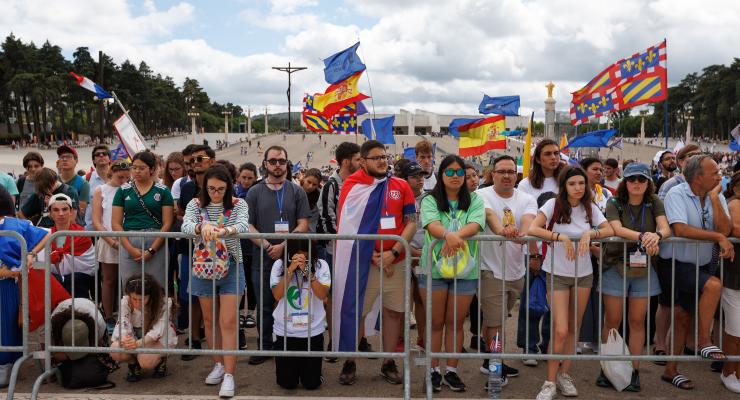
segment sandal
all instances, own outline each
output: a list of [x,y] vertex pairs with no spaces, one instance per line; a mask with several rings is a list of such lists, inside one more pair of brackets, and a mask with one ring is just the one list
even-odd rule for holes
[[677,374],[671,378],[672,377],[661,376],[661,380],[670,383],[677,388],[684,390],[690,390],[694,389],[693,382],[683,375],[681,374]]
[[633,371],[630,384],[624,389],[624,391],[629,392],[639,392],[641,391],[641,387],[639,375],[639,371],[637,370],[633,370]]
[[719,347],[713,345],[709,345],[701,348],[699,353],[702,358],[715,361],[722,361],[727,359],[726,355],[723,352]]
[[[668,354],[663,350],[654,349],[653,351],[653,355],[656,356],[665,356]],[[665,366],[667,362],[664,360],[655,360],[653,361],[652,361],[655,365],[664,366]]]

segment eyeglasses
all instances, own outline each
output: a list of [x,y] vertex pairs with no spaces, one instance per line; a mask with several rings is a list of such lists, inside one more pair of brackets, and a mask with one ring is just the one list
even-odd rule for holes
[[518,171],[514,170],[494,170],[494,174],[495,173],[503,175],[516,175]]
[[465,170],[461,168],[459,169],[452,169],[450,168],[445,170],[445,175],[448,177],[452,177],[455,175],[459,176],[457,177],[461,177],[465,176]]
[[219,187],[219,188],[211,186],[208,186],[207,189],[209,192],[214,193],[224,193],[226,189],[226,187]]
[[197,163],[202,163],[202,162],[210,159],[212,157],[206,156],[194,156],[192,160]]
[[182,170],[182,167],[177,166],[179,167],[169,168],[168,167],[168,171],[173,172],[179,171]]
[[384,155],[382,156],[366,157],[362,157],[366,160],[370,160],[375,162],[382,161],[380,160],[386,161],[387,159],[388,158]]
[[287,164],[288,160],[286,159],[280,159],[272,158],[267,160],[266,160],[270,165],[274,166],[280,164],[278,165],[284,166]]
[[626,178],[625,178],[627,182],[632,183],[638,182],[641,183],[646,183],[648,179],[649,178],[647,178],[643,176],[631,176]]
[[98,157],[99,157],[109,156],[109,153],[105,152],[95,152],[97,153],[93,153],[93,158]]

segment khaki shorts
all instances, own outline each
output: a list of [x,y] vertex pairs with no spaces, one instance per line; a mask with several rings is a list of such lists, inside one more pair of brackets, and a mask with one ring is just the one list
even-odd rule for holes
[[[404,292],[405,262],[400,262],[391,267],[394,271],[393,275],[389,278],[383,271],[383,289],[382,306],[390,310],[398,312],[404,312]],[[380,268],[370,264],[370,268],[363,306],[362,316],[365,317],[371,310],[375,301],[380,293]]]
[[524,277],[518,279],[513,281],[507,281],[503,291],[502,290],[502,280],[494,277],[493,271],[483,270],[481,273],[481,286],[479,294],[479,302],[483,317],[483,322],[482,326],[487,327],[502,326],[504,318],[502,314],[502,304],[505,308],[506,315],[510,312],[523,289]]
[[[545,277],[548,293],[551,289],[551,279],[553,280],[552,285],[556,291],[568,290],[576,286],[576,278],[556,275],[551,275],[550,273],[546,273],[546,277]],[[579,277],[577,281],[577,286],[580,288],[592,288],[593,282],[593,273],[583,277]]]

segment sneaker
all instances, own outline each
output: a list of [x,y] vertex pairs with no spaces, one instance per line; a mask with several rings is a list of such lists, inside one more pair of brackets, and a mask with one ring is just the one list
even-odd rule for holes
[[362,337],[358,345],[358,351],[363,352],[373,352],[372,347],[370,343],[368,342],[366,337]]
[[216,385],[222,383],[225,373],[224,366],[220,363],[216,363],[211,371],[208,375],[205,380],[205,385]]
[[536,400],[553,400],[556,395],[557,391],[555,383],[550,381],[545,381],[542,386],[541,389],[536,398]]
[[142,370],[138,362],[133,362],[135,363],[129,363],[128,366],[128,370],[127,374],[126,379],[129,382],[139,382],[142,378]]
[[[508,379],[505,377],[503,377],[501,387],[503,387],[507,385],[508,383]],[[484,386],[484,390],[486,391],[490,390],[488,388],[488,381],[485,381]]]
[[461,392],[465,391],[466,387],[464,383],[455,372],[447,371],[444,376],[443,383],[447,385],[451,390],[457,392]]
[[339,383],[343,385],[353,385],[356,381],[356,365],[354,361],[348,360],[344,363],[339,379]]
[[239,345],[239,349],[241,350],[245,350],[248,348],[247,341],[246,333],[244,329],[239,329],[238,337]]
[[570,397],[574,397],[578,396],[578,392],[575,386],[572,378],[569,374],[565,373],[559,374],[557,376],[557,388],[563,396]]
[[160,361],[155,367],[153,373],[153,378],[157,378],[158,379],[163,378],[167,376],[167,359],[166,357],[162,357]]
[[256,325],[256,320],[252,314],[251,313],[246,316],[245,325],[246,328],[255,328],[257,324]]
[[436,392],[440,392],[442,388],[442,376],[440,372],[434,371],[431,374],[431,379],[432,391],[436,393]]
[[[335,363],[339,360],[338,359],[337,357],[326,356],[328,357],[324,357],[324,361],[328,362],[329,363]],[[331,339],[329,342],[326,350],[328,351],[332,351],[332,344]]]
[[381,376],[383,376],[388,383],[395,384],[401,384],[403,381],[401,374],[398,371],[395,361],[391,360],[382,365],[381,370]]
[[234,378],[232,374],[224,374],[222,383],[220,389],[219,393],[219,397],[224,398],[230,398],[234,396],[235,392],[235,385]]
[[740,383],[737,378],[735,373],[725,376],[722,372],[721,376],[721,380],[724,386],[729,390],[735,393],[740,393]]
[[[517,377],[519,374],[519,370],[509,366],[502,362],[502,372],[504,377]],[[479,370],[482,374],[487,375],[489,374],[489,359],[485,359]]]
[[[191,361],[198,357],[198,355],[194,354],[184,354],[180,357],[182,361]],[[198,340],[193,340],[192,347],[192,349],[201,349],[201,342]]]
[[596,380],[595,384],[600,387],[608,388],[612,388],[613,386],[612,384],[605,375],[602,368],[599,375]]
[[523,359],[522,361],[523,365],[531,367],[537,367],[538,365],[538,360],[534,359]]
[[724,361],[713,361],[710,365],[710,370],[717,373],[722,372],[724,364]]

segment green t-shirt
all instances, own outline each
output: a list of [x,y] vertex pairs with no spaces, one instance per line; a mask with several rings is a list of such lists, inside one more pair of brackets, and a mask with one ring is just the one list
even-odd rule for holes
[[90,185],[83,176],[76,175],[69,181],[63,182],[78,192],[78,200],[90,203]]
[[[112,206],[123,207],[124,214],[123,229],[126,231],[137,231],[151,229],[159,230],[162,226],[156,223],[142,207],[140,203],[137,195],[131,183],[126,183],[117,190],[114,196]],[[142,199],[148,210],[161,222],[163,221],[162,216],[162,207],[167,206],[174,206],[173,198],[169,189],[165,186],[159,183],[154,183],[150,190],[146,193],[142,193]]]
[[[656,218],[659,216],[665,216],[665,211],[663,203],[657,195],[652,195],[650,201],[644,204],[644,225],[642,215],[643,205],[625,205],[614,196],[607,202],[606,213],[606,217],[607,221],[612,221],[619,220],[623,227],[636,231],[649,232],[656,232],[657,225]],[[611,243],[606,245],[603,259],[604,263],[603,269],[605,270],[614,266],[618,267],[620,273],[624,277],[625,267],[624,243]],[[642,277],[647,276],[647,269],[639,267],[637,268],[630,268],[627,275],[629,277]],[[629,254],[635,252],[637,245],[636,243],[627,243],[627,259],[629,259]],[[654,256],[651,260],[651,265],[654,267],[657,260]]]
[[[471,203],[468,211],[460,210],[457,211],[459,227],[463,227],[469,223],[477,223],[479,226],[479,232],[482,232],[486,222],[485,215],[485,206],[483,200],[476,193],[471,193]],[[449,228],[452,218],[452,212],[442,212],[438,209],[436,199],[431,195],[423,198],[421,205],[421,212],[420,214],[422,225],[425,229],[431,222],[440,221],[445,228]],[[479,256],[477,243],[474,241],[467,241],[475,266],[471,272],[462,279],[477,279],[479,274]],[[427,232],[425,235],[425,243],[422,251],[422,255],[420,265],[426,266],[433,237]],[[434,251],[438,253],[442,248],[444,241],[440,240],[435,247]],[[432,279],[441,279],[439,272],[432,268]],[[457,208],[457,202],[451,202],[452,208]]]

